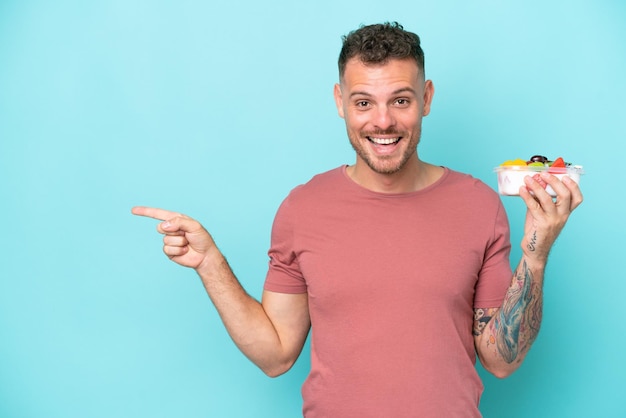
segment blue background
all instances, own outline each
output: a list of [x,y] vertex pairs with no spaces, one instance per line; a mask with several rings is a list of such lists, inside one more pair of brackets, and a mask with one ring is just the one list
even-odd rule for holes
[[[496,188],[493,167],[505,160],[539,153],[585,165],[586,174],[580,182],[587,201],[576,211],[554,247],[546,276],[544,323],[540,334],[523,367],[506,381],[493,378],[480,371],[487,387],[480,407],[486,417],[626,417],[624,335],[624,183],[626,68],[626,3],[617,0],[500,2],[496,1],[250,1],[0,1],[0,259],[0,417],[297,417],[301,412],[300,388],[309,367],[308,346],[292,371],[277,379],[268,379],[235,349],[194,272],[172,264],[163,256],[155,222],[130,215],[131,205],[151,205],[188,213],[206,224],[249,293],[259,298],[266,269],[269,234],[275,210],[291,188],[317,173],[355,160],[331,96],[342,35],[362,24],[396,20],[422,37],[427,73],[437,88],[431,114],[425,121],[420,154],[423,159],[474,175]],[[514,264],[518,258],[525,206],[519,198],[505,197],[512,230]]]

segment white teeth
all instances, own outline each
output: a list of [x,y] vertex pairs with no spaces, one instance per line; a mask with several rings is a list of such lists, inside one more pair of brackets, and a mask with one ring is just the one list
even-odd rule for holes
[[399,137],[393,138],[379,138],[369,137],[368,139],[373,142],[377,144],[383,145],[387,145],[392,144],[396,142],[400,139]]

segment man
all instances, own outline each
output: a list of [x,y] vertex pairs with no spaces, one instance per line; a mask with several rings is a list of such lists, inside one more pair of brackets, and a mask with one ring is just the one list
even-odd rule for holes
[[270,377],[286,373],[296,360],[311,328],[311,371],[303,387],[303,414],[308,417],[347,417],[480,416],[478,405],[483,388],[474,366],[477,353],[484,367],[499,378],[509,376],[521,363],[538,333],[541,317],[543,276],[549,250],[572,212],[583,200],[576,182],[542,173],[542,180],[557,192],[555,202],[538,182],[528,176],[519,194],[528,207],[522,246],[523,255],[515,272],[511,272],[508,222],[499,197],[486,185],[470,176],[424,162],[417,156],[422,117],[428,115],[434,92],[433,82],[424,78],[424,58],[418,37],[396,24],[364,26],[345,37],[339,60],[340,83],[335,86],[334,94],[339,115],[345,119],[348,137],[356,153],[356,162],[319,175],[291,192],[279,209],[273,226],[269,268],[261,303],[246,294],[207,231],[198,222],[186,216],[160,209],[136,207],[132,213],[163,220],[157,230],[164,235],[164,251],[173,261],[196,270],[236,345]]

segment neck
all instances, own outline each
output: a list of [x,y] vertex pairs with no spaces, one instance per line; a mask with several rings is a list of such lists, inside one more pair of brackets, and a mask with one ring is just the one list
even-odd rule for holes
[[349,177],[355,182],[361,186],[372,191],[383,193],[408,193],[420,190],[432,184],[443,175],[443,168],[423,162],[416,158],[414,162],[408,162],[400,171],[389,174],[382,174],[374,171],[364,162],[358,159],[355,165],[347,167],[346,171]]

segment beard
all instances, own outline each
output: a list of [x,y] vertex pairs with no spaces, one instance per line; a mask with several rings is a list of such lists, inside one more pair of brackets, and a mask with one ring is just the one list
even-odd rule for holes
[[[371,132],[359,132],[358,137],[355,138],[353,133],[347,132],[351,145],[360,159],[364,161],[370,169],[379,174],[389,175],[399,172],[416,152],[417,146],[420,140],[420,131],[415,132],[413,137],[409,137],[408,132],[399,132],[392,130],[383,130]],[[379,135],[385,135],[401,137],[400,142],[409,141],[408,145],[399,157],[395,155],[385,155],[381,156],[371,153],[367,146],[362,143],[361,138],[367,141],[367,137],[375,137]]]

